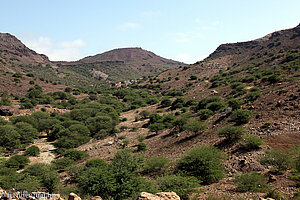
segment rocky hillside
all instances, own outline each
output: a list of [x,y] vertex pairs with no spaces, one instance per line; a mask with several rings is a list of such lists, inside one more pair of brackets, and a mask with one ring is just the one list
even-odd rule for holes
[[92,56],[87,57],[80,60],[81,61],[87,63],[95,62],[108,61],[122,61],[126,63],[152,63],[166,65],[170,65],[170,67],[174,67],[184,64],[179,62],[164,58],[157,55],[152,52],[145,50],[141,48],[119,48],[121,49],[116,49]]
[[51,63],[46,55],[39,54],[32,50],[28,48],[19,40],[14,36],[8,33],[0,33],[0,67],[2,68],[6,68],[10,70],[13,70],[17,65],[22,64],[35,64],[39,63],[46,64]]
[[[227,71],[243,67],[249,65],[266,61],[263,65],[275,64],[271,61],[277,61],[281,58],[275,58],[291,50],[300,48],[300,24],[294,28],[278,31],[267,35],[261,38],[252,41],[223,44],[221,45],[203,61],[194,64],[184,68],[169,70],[166,72],[162,73],[157,77],[161,80],[166,80],[170,77],[174,78],[170,81],[162,82],[163,89],[171,89],[182,88],[190,82],[190,78],[192,75],[196,76],[200,79],[207,79],[221,71]],[[194,87],[189,87],[188,90],[192,88]],[[176,76],[178,80],[175,80]]]
[[[72,86],[90,86],[94,87],[103,84],[103,81],[114,81],[116,82],[142,78],[144,76],[155,75],[165,70],[177,68],[185,63],[182,63],[160,57],[149,51],[144,50],[140,48],[131,48],[117,49],[93,56],[90,56],[74,62],[50,62],[46,55],[39,54],[28,48],[19,40],[13,35],[6,33],[0,33],[0,67],[4,72],[13,73],[19,72],[22,73],[33,73],[38,78],[49,83],[62,84]],[[3,85],[8,85],[6,78]]]
[[[36,86],[26,93],[26,98],[14,99],[6,93],[2,93],[1,104],[25,111],[26,116],[14,116],[9,121],[1,121],[0,132],[0,145],[3,151],[0,163],[0,186],[6,190],[26,190],[37,191],[43,188],[47,191],[61,193],[64,197],[73,191],[86,199],[100,195],[104,199],[136,199],[141,191],[150,193],[174,191],[183,199],[257,199],[261,198],[284,199],[295,199],[299,198],[300,166],[299,108],[300,104],[300,57],[299,26],[294,28],[273,33],[263,38],[248,42],[222,45],[206,59],[193,65],[171,69],[156,76],[145,77],[136,84],[125,87],[97,87],[93,89],[77,89],[67,88],[65,92],[43,93],[42,87]],[[51,71],[63,80],[81,84],[84,77],[87,85],[95,84],[91,80],[107,75],[102,69],[111,70],[117,65],[122,69],[126,61],[111,55],[112,61],[94,61],[62,62],[30,67],[36,71],[43,68]],[[25,82],[19,74],[4,73],[10,77]],[[44,159],[44,154],[53,156],[41,165],[34,164]],[[123,59],[130,59],[129,55],[122,55]],[[33,112],[41,109],[44,112]],[[12,112],[16,115],[22,112]],[[47,175],[51,174],[52,180]]]
[[25,94],[28,89],[34,84],[38,84],[45,87],[45,91],[61,90],[65,86],[54,84],[56,85],[43,81],[36,78],[42,78],[34,75],[38,73],[34,70],[34,66],[40,70],[44,76],[53,76],[49,73],[44,73],[47,72],[46,68],[51,68],[51,63],[46,55],[36,53],[36,52],[28,48],[19,40],[14,36],[8,33],[0,33],[0,78],[1,82],[0,87],[0,91],[8,91],[11,93],[21,94]]
[[88,69],[88,73],[90,73],[93,77],[104,80],[118,81],[125,80],[136,79],[140,78],[144,76],[155,75],[166,70],[171,69],[177,68],[185,64],[183,63],[160,57],[152,52],[145,50],[141,48],[122,48],[120,49],[116,49],[93,56],[86,57],[76,62],[57,62],[58,66],[62,67],[62,66],[70,68],[79,73],[85,71],[81,69]]

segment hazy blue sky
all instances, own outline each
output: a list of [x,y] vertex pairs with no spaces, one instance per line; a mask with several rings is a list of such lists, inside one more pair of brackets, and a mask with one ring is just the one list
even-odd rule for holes
[[100,53],[114,48],[127,47],[141,47],[164,57],[191,63],[198,61],[210,54],[222,43],[245,41],[258,38],[274,31],[294,27],[300,23],[300,0],[109,0],[1,0],[1,15],[0,32],[8,32],[16,36],[29,47],[40,53],[48,55],[51,60],[75,60],[85,56]]

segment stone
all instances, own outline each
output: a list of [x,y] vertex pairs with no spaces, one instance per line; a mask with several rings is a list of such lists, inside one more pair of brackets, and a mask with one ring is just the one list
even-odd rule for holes
[[277,180],[276,176],[275,176],[271,174],[272,175],[269,175],[268,183],[275,182]]
[[81,198],[79,196],[74,193],[70,193],[68,199],[69,200],[81,200]]
[[12,116],[13,115],[13,111],[11,107],[9,106],[0,106],[0,115],[3,116]]
[[90,199],[92,200],[101,200],[103,199],[99,196],[95,196]]
[[180,200],[180,198],[176,193],[172,192],[162,192],[154,194],[149,193],[145,192],[142,192],[139,196],[137,200]]

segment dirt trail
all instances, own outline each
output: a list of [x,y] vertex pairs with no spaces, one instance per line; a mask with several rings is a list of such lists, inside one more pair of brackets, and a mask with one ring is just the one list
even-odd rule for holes
[[41,163],[50,164],[52,160],[54,160],[56,156],[54,152],[54,151],[56,148],[54,147],[52,142],[47,142],[47,138],[41,138],[36,140],[35,140],[33,145],[39,147],[40,151],[40,155],[37,157],[30,157],[30,164]]

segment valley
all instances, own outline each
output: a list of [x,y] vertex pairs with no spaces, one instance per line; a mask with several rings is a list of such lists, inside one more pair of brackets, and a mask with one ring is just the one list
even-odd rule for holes
[[[299,199],[300,153],[300,25],[293,28],[275,32],[253,41],[225,44],[221,45],[205,59],[190,65],[160,57],[153,53],[140,48],[130,48],[116,49],[72,62],[60,61],[51,61],[44,55],[39,54],[28,48],[17,38],[9,34],[0,34],[0,87],[1,95],[0,108],[2,116],[0,120],[0,187],[8,192],[25,190],[29,192],[40,191],[59,194],[61,199],[67,199],[70,193],[76,193],[83,199],[90,199],[94,196],[99,196],[103,199],[137,199],[141,192],[157,193],[162,192],[175,192],[182,199]],[[128,80],[135,80],[126,85]]]

